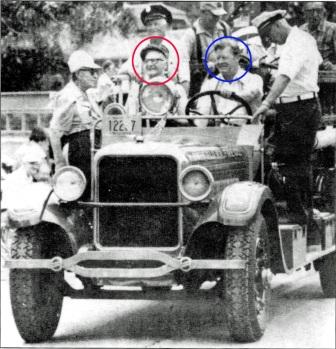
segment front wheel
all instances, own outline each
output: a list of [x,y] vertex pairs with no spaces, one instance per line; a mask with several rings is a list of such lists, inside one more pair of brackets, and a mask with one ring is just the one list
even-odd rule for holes
[[321,286],[325,297],[331,298],[335,298],[336,296],[336,253],[333,253],[333,254],[325,256],[321,262],[319,266],[319,271]]
[[[59,322],[63,300],[63,294],[62,289],[64,278],[63,272],[56,273],[52,271],[43,269],[10,269],[10,295],[12,308],[14,317],[19,333],[24,340],[31,343],[45,341],[51,338],[55,332]],[[11,253],[12,259],[38,259],[51,257],[50,252],[47,248],[48,245],[40,234],[32,228],[28,228],[15,232],[12,240]]]
[[233,228],[229,233],[226,248],[226,259],[242,259],[247,261],[245,269],[229,270],[225,271],[224,284],[224,290],[227,319],[229,330],[232,337],[239,342],[252,342],[258,340],[263,334],[265,329],[269,311],[271,293],[270,284],[270,257],[267,227],[264,217],[260,215],[257,220],[248,227]]

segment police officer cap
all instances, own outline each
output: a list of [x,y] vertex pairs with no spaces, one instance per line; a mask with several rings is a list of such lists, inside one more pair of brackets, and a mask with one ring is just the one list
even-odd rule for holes
[[141,12],[141,20],[144,25],[146,25],[149,21],[162,18],[166,20],[169,25],[172,23],[172,15],[170,11],[165,7],[162,5],[151,5],[147,7]]
[[140,55],[142,60],[144,61],[146,56],[148,52],[152,50],[157,51],[161,53],[166,57],[164,58],[168,58],[169,54],[169,52],[167,48],[163,45],[162,44],[162,40],[158,39],[152,39],[148,45],[141,50]]
[[252,20],[252,24],[257,28],[260,34],[262,34],[269,25],[280,19],[284,18],[286,14],[286,10],[276,10],[274,11],[267,11],[263,12]]

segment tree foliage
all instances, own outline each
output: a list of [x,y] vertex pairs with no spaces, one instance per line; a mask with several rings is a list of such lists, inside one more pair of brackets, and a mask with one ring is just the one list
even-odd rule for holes
[[62,2],[40,1],[23,1],[1,0],[1,31],[2,61],[1,74],[2,72],[1,87],[2,91],[35,90],[47,89],[46,77],[59,72],[66,76],[67,68],[64,62],[72,51],[92,41],[93,36],[98,33],[105,33],[109,32],[113,35],[122,36],[127,36],[132,26],[127,24],[135,22],[130,13],[125,12],[121,2],[96,2],[66,1]]

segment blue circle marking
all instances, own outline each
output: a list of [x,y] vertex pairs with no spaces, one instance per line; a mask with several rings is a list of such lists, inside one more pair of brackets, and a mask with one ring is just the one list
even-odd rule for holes
[[[210,75],[215,78],[219,81],[224,82],[232,82],[237,81],[241,79],[251,70],[252,66],[252,55],[250,50],[248,46],[244,41],[239,38],[231,36],[223,36],[218,38],[211,42],[207,49],[205,53],[205,58],[203,59],[203,63],[206,69],[209,74]],[[249,57],[249,64],[244,74],[243,73],[240,77],[230,80],[225,80],[220,78],[215,74],[212,71],[208,66],[207,62],[210,48],[217,42],[224,39],[232,39],[238,41],[244,45],[247,49]]]

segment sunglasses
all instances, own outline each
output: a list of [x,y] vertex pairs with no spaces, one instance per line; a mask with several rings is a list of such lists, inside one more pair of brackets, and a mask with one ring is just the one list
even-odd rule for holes
[[78,70],[81,71],[85,72],[85,71],[89,72],[92,76],[96,74],[98,74],[98,70],[96,69],[85,68],[83,69]]

